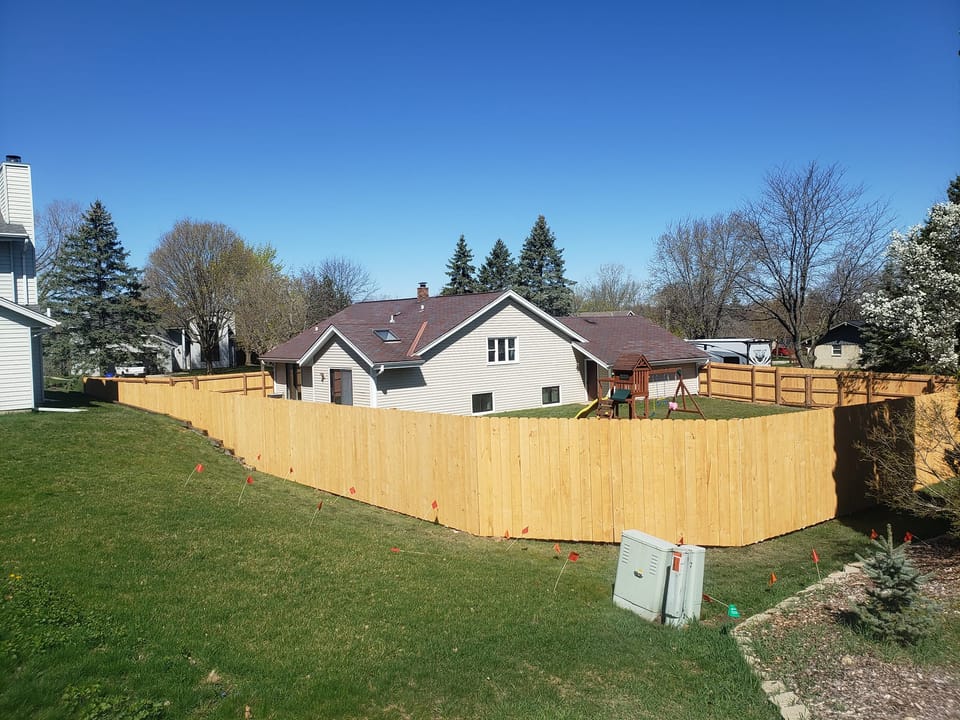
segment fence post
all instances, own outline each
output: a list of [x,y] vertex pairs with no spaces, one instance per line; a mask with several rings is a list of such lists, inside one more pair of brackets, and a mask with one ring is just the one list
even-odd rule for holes
[[193,389],[198,390],[199,390],[199,376],[194,376],[193,379]]
[[774,368],[775,394],[775,405],[782,405],[781,371],[781,368],[778,366]]
[[265,369],[262,365],[261,374],[261,382],[262,396],[265,397],[267,396],[267,392],[266,379],[267,374]]
[[836,377],[837,389],[837,407],[844,407],[844,400],[843,383],[844,373],[837,373]]
[[248,391],[248,387],[247,376],[245,372],[242,376],[242,387],[243,395],[247,397]]
[[706,387],[707,391],[706,394],[708,397],[712,397],[712,362],[708,362],[706,365]]
[[874,402],[874,372],[867,372],[866,385],[867,403],[869,404]]
[[808,374],[804,376],[805,407],[811,407],[813,403],[812,398],[812,374]]
[[756,403],[756,366],[751,364],[750,367],[750,399],[751,403]]

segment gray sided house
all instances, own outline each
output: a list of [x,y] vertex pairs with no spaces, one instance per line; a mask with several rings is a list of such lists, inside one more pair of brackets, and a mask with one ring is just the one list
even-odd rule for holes
[[[585,403],[595,395],[597,374],[605,374],[613,361],[604,343],[623,331],[614,327],[605,337],[606,321],[643,321],[678,343],[696,381],[693,369],[707,357],[643,318],[554,318],[512,291],[453,296],[430,297],[424,283],[415,298],[357,303],[268,352],[260,358],[273,366],[275,392],[289,399],[465,415],[516,410],[554,404]],[[583,328],[594,332],[599,342],[595,348]]]
[[818,339],[813,349],[814,359],[814,367],[829,369],[852,369],[859,368],[864,344],[862,334],[864,321],[845,321],[831,327],[822,337]]
[[16,156],[8,156],[0,166],[0,411],[36,409],[43,399],[43,381],[41,335],[58,324],[39,310],[37,292],[32,189],[30,168]]

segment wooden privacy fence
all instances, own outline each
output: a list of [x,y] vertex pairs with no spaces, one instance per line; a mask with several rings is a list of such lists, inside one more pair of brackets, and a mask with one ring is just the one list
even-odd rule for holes
[[762,366],[715,363],[710,362],[700,370],[699,389],[701,394],[712,397],[803,407],[839,407],[921,395],[942,391],[955,385],[956,381],[951,377],[939,376],[810,369],[784,366]]
[[[867,405],[737,420],[619,421],[470,417],[351,407],[212,392],[197,392],[187,385],[89,380],[84,385],[88,394],[176,417],[203,429],[259,470],[333,493],[484,536],[518,535],[527,526],[530,538],[617,542],[623,529],[634,528],[668,539],[713,546],[742,546],[798,529],[868,506],[863,483],[869,468],[859,461],[855,443],[863,442],[880,406]],[[888,402],[887,408],[905,412],[928,397]]]
[[262,372],[221,374],[197,376],[155,376],[133,377],[119,377],[110,379],[117,383],[151,384],[169,386],[189,386],[196,390],[202,390],[225,393],[257,394],[263,396],[272,392],[272,376],[264,369]]

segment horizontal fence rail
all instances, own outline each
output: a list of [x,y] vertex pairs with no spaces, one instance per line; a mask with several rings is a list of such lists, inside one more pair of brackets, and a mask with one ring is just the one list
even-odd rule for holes
[[799,407],[840,407],[922,395],[942,391],[954,386],[956,382],[953,378],[942,376],[827,370],[778,366],[736,365],[710,362],[700,370],[699,389],[701,394],[712,397]]
[[795,530],[869,506],[864,484],[869,469],[859,458],[858,443],[867,442],[869,429],[893,412],[909,412],[914,404],[939,400],[940,396],[739,420],[611,421],[453,416],[270,399],[254,393],[196,392],[193,384],[86,379],[86,394],[171,416],[203,429],[256,469],[330,492],[483,536],[517,535],[526,527],[530,538],[617,543],[623,530],[635,528],[663,538],[711,546],[743,546]]
[[194,389],[225,393],[257,394],[264,396],[273,392],[273,382],[270,374],[265,370],[260,372],[220,374],[200,376],[159,376],[125,377],[110,378],[113,381],[119,383],[150,384],[169,386],[189,386]]

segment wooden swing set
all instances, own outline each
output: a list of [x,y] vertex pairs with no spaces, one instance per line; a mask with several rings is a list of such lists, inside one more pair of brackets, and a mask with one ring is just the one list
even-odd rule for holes
[[[624,353],[619,356],[611,368],[610,376],[597,379],[598,389],[596,404],[597,417],[603,419],[617,419],[621,418],[620,405],[626,405],[628,419],[650,418],[649,376],[654,370],[642,353]],[[678,384],[668,410],[667,417],[674,412],[684,412],[697,414],[704,418],[703,412],[684,383],[681,368],[656,368],[656,374],[675,374]],[[641,415],[638,405],[643,401],[643,410]],[[687,399],[693,404],[688,408]]]

